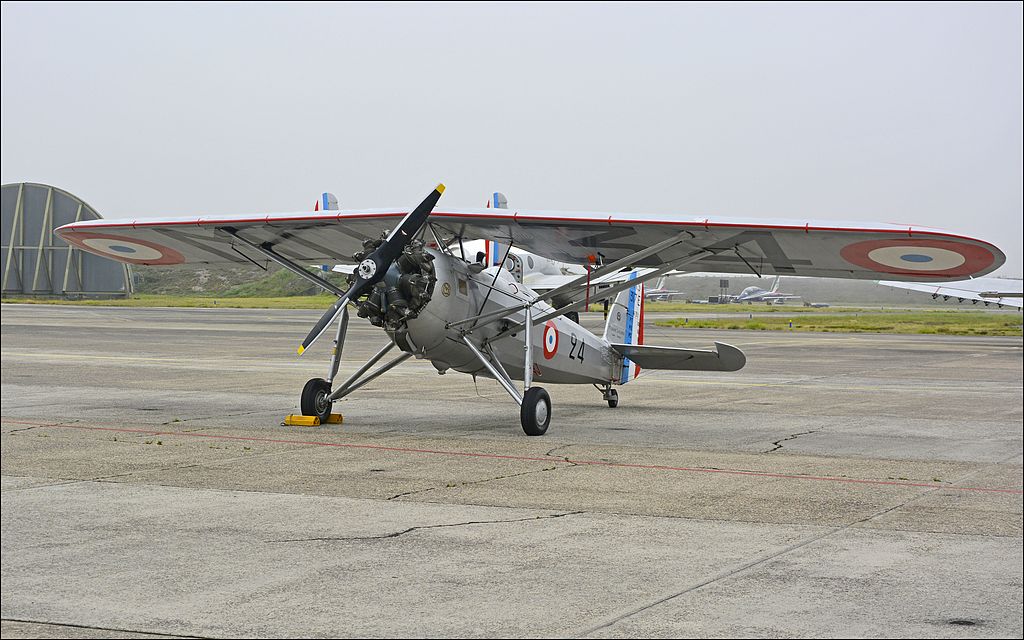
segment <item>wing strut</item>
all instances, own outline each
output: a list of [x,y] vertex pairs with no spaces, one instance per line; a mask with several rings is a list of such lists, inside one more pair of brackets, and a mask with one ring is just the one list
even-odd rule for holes
[[[651,279],[656,278],[672,270],[701,259],[716,252],[706,249],[699,249],[678,260],[671,262],[648,273],[614,285],[600,292],[600,297],[605,298],[613,296],[619,292]],[[580,300],[538,316],[533,319],[533,324],[539,324],[556,317],[583,307],[585,302]],[[523,326],[519,324],[510,327],[497,335],[495,339],[499,338],[508,333],[516,331]]]
[[[615,295],[619,292],[656,277],[717,252],[709,249],[698,249],[683,257],[644,274],[640,274],[635,278],[619,283],[601,291],[597,300],[604,299]],[[472,323],[474,327],[499,320],[531,307],[546,298],[550,297],[550,293],[530,302],[467,318],[446,324],[446,328],[452,328]],[[582,300],[531,318],[531,324],[536,325],[558,316],[582,307],[586,303]],[[608,266],[612,267],[619,263],[629,264],[645,256],[665,248],[665,242],[633,254]],[[523,329],[524,323],[517,323],[509,326],[488,341],[493,342],[507,335]],[[585,280],[587,276],[583,275],[575,281],[557,289],[563,291],[568,290],[577,283]],[[674,238],[672,242],[680,242]],[[619,268],[615,267],[612,272]]]
[[762,278],[762,274],[758,272],[750,262],[743,256],[739,250],[739,244],[733,247],[736,254],[758,278]]
[[273,250],[273,246],[268,243],[257,244],[241,236],[236,229],[224,226],[223,231],[227,233],[247,246],[267,257],[281,266],[295,274],[340,297],[344,296],[346,292],[323,278],[309,272],[292,261],[285,258]]
[[690,239],[689,234],[681,233],[650,247],[634,253],[614,262],[602,266],[574,280],[548,292],[537,299],[546,301],[572,291],[582,285],[593,284],[599,284],[598,280],[607,275],[612,274],[624,268],[633,266],[637,262],[645,258]]

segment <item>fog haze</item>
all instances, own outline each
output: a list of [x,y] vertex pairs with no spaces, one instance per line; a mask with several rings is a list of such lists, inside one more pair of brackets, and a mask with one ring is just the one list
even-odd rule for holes
[[2,13],[2,182],[35,181],[57,185],[83,198],[107,218],[308,210],[322,190],[336,192],[343,208],[415,205],[439,180],[448,186],[443,202],[450,206],[483,206],[490,192],[499,189],[521,208],[875,221],[932,226],[992,241],[1008,255],[1000,275],[1022,275],[1022,75],[1022,4],[736,5],[381,4],[81,5],[3,3]]

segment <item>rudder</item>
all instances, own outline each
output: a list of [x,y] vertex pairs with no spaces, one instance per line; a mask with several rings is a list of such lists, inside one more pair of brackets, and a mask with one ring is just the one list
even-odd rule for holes
[[[643,345],[644,319],[644,285],[642,282],[618,294],[610,307],[603,339],[616,344]],[[640,366],[624,356],[618,377],[618,383],[624,384],[636,378],[640,371]],[[630,280],[636,279],[638,273],[634,272],[630,275]]]

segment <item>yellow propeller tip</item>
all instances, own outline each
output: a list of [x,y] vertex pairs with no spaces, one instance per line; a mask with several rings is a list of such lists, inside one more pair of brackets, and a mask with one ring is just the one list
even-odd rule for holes
[[305,349],[306,348],[301,345],[300,344],[297,351],[298,355],[302,355],[304,353]]
[[443,194],[445,190],[445,185],[442,183],[436,187],[436,189],[440,194]]

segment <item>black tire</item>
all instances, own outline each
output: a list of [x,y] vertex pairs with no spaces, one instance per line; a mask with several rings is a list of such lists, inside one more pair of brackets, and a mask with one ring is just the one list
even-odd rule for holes
[[579,324],[580,320],[579,313],[574,311],[564,314],[566,318],[578,324]]
[[320,378],[315,378],[308,380],[302,391],[300,404],[302,415],[309,416],[317,416],[322,424],[326,422],[331,412],[333,403],[327,400],[331,392],[331,384],[325,380]]
[[549,394],[542,387],[532,387],[524,394],[521,409],[521,422],[524,432],[530,436],[537,436],[544,435],[550,423],[551,411],[551,404]]
[[609,389],[607,397],[607,403],[610,408],[617,408],[619,401],[617,390],[613,389]]

